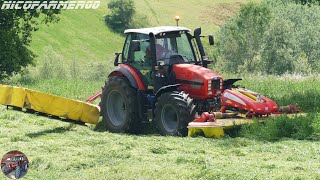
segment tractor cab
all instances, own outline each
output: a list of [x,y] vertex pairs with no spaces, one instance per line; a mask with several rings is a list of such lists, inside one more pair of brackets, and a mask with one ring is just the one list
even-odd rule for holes
[[[203,48],[200,40],[201,28],[196,29],[194,36],[190,34],[190,29],[178,27],[163,26],[165,27],[160,27],[136,29],[129,29],[125,31],[126,38],[121,55],[121,64],[127,64],[135,68],[142,78],[148,89],[156,91],[163,86],[171,84],[175,84],[174,79],[172,79],[173,74],[171,72],[173,64],[194,64],[207,66],[208,62],[204,54]],[[118,54],[114,65],[119,65],[118,61],[120,54]],[[210,36],[210,44],[213,44],[213,36]]]

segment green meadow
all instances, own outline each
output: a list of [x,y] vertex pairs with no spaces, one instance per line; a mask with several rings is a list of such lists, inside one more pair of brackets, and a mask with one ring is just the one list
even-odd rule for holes
[[[255,75],[236,75],[213,68],[226,78],[243,78],[238,84],[268,97],[281,105],[297,103],[307,115],[303,117],[281,117],[262,124],[249,125],[232,131],[223,139],[212,139],[201,137],[164,137],[151,130],[139,135],[126,134],[116,134],[105,131],[101,119],[98,125],[81,126],[55,120],[40,116],[9,110],[0,105],[0,156],[13,149],[21,150],[29,157],[30,167],[25,179],[183,179],[320,179],[320,86],[319,75],[300,76],[296,75],[269,76]],[[103,1],[98,10],[67,10],[62,12],[59,22],[48,25],[41,25],[40,30],[34,33],[30,49],[37,54],[36,66],[28,68],[24,74],[15,76],[3,83],[33,89],[74,99],[83,100],[100,90],[108,74],[113,68],[114,53],[121,51],[124,39],[122,35],[113,32],[105,25],[103,16],[107,13],[107,1]],[[180,25],[193,29],[202,25],[204,33],[215,33],[224,22],[239,11],[240,5],[249,2],[244,0],[211,1],[207,0],[172,1],[166,0],[139,0],[135,1],[137,12],[148,17],[150,26],[167,25],[175,25],[174,16],[181,15]]]

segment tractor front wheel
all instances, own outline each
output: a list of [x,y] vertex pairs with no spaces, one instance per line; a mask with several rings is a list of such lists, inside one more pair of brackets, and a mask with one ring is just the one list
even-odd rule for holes
[[188,95],[183,92],[174,91],[172,92],[168,92],[161,95],[157,100],[155,111],[155,116],[154,121],[156,126],[158,130],[161,135],[176,136],[187,136],[187,127],[188,123],[194,119],[195,115],[195,106],[192,99]]
[[15,170],[15,177],[16,179],[20,178],[21,173],[21,169],[19,165],[18,164]]
[[106,129],[112,132],[119,133],[124,133],[131,132],[133,127],[136,122],[137,106],[137,97],[135,89],[131,86],[128,80],[124,77],[113,76],[115,77],[109,77],[103,90],[101,103],[100,105],[101,111],[105,125],[106,125]]

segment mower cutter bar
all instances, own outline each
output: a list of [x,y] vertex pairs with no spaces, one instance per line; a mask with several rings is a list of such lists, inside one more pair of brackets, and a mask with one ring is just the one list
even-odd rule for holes
[[98,106],[84,102],[70,99],[58,96],[48,94],[24,88],[4,85],[0,85],[0,104],[7,106],[15,107],[13,109],[26,109],[26,112],[36,112],[40,114],[44,114],[50,117],[59,118],[63,121],[75,121],[75,123],[86,123],[97,124],[100,115]]
[[243,125],[257,122],[261,122],[265,121],[269,119],[273,119],[278,116],[280,115],[284,115],[288,117],[300,116],[304,116],[307,114],[303,113],[299,113],[295,114],[271,114],[271,115],[254,118],[243,118],[238,116],[229,118],[215,119],[214,121],[202,122],[197,122],[193,121],[188,124],[188,136],[192,136],[191,137],[199,135],[204,135],[205,137],[214,138],[219,138],[224,137],[224,134],[225,130],[231,129],[235,127]]

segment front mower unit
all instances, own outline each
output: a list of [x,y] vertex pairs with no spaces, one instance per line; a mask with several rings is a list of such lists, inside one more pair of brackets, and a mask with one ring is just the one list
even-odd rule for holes
[[[188,136],[204,135],[205,137],[214,138],[220,138],[224,136],[224,130],[233,128],[241,125],[246,124],[257,122],[261,122],[268,119],[273,118],[279,115],[286,113],[296,113],[300,112],[300,109],[293,105],[281,107],[279,108],[277,104],[271,100],[255,92],[248,90],[244,88],[233,88],[231,89],[227,89],[223,92],[221,100],[221,108],[220,112],[215,112],[211,113],[205,112],[199,117],[194,120],[188,124]],[[232,112],[235,108],[238,112]]]
[[247,116],[254,115],[269,115],[278,111],[278,105],[273,101],[255,92],[248,90],[244,88],[234,88],[230,89],[226,89],[222,95],[221,101],[222,105],[221,112],[225,113],[228,108],[231,107],[238,108],[239,110],[248,113],[246,114]]

